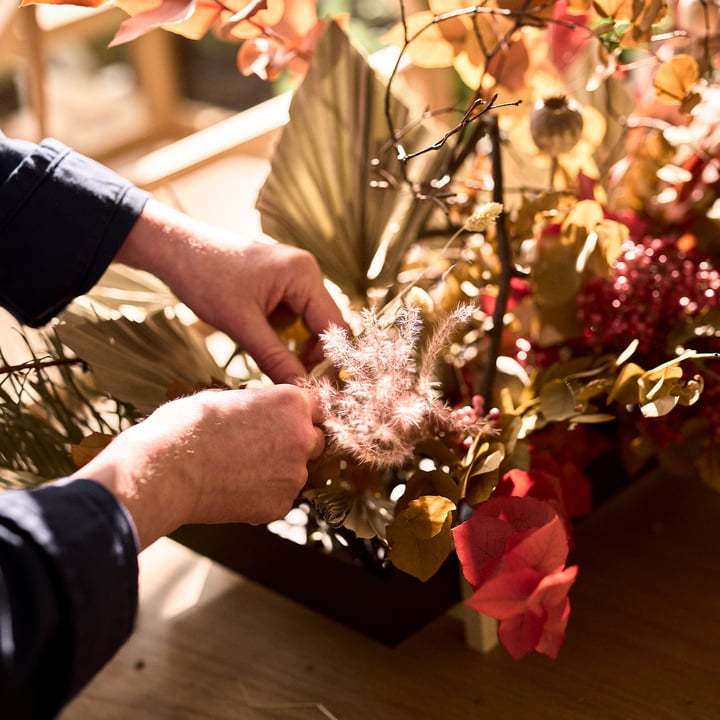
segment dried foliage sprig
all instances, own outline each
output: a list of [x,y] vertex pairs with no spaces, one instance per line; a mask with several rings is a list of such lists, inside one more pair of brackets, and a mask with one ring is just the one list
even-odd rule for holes
[[34,485],[41,481],[65,475],[76,469],[71,456],[71,447],[93,432],[115,435],[136,420],[131,408],[98,392],[94,385],[94,379],[85,370],[82,361],[69,356],[54,331],[37,333],[32,342],[26,333],[19,333],[18,339],[31,358],[26,363],[12,365],[0,347],[0,466],[0,487],[15,487],[19,485]]
[[322,338],[326,355],[340,372],[338,384],[325,377],[310,379],[308,388],[325,408],[324,426],[329,438],[331,450],[343,452],[360,462],[376,468],[400,467],[412,457],[415,446],[421,440],[443,429],[452,428],[455,421],[433,377],[437,364],[455,331],[470,320],[474,309],[472,305],[462,305],[444,318],[434,331],[423,351],[418,353],[417,347],[422,328],[420,310],[413,306],[404,306],[398,313],[395,322],[389,325],[382,324],[373,310],[365,310],[362,315],[362,331],[357,338],[352,338],[346,330],[336,327],[329,329]]

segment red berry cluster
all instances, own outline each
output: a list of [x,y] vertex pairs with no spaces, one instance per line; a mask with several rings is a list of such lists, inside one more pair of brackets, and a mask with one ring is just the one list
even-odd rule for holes
[[578,313],[584,328],[586,342],[595,348],[607,351],[622,351],[634,337],[639,341],[638,353],[650,362],[661,363],[668,359],[667,341],[672,331],[695,316],[704,308],[720,305],[720,275],[705,258],[700,258],[695,250],[681,250],[672,239],[653,238],[642,244],[628,242],[612,267],[612,278],[595,277],[586,283],[578,295]]
[[[584,326],[585,340],[594,350],[621,352],[636,337],[640,344],[635,359],[647,368],[662,363],[670,358],[674,348],[667,346],[670,333],[691,320],[705,308],[720,306],[720,273],[695,249],[681,250],[673,240],[654,238],[642,244],[628,242],[612,268],[612,278],[592,278],[578,295],[579,317]],[[705,385],[701,407],[686,409],[709,420],[716,437],[720,439],[720,384],[717,380],[717,361],[710,361],[707,366],[714,372],[702,373]],[[668,424],[655,422],[647,423],[646,429],[658,446],[665,446],[678,439],[681,423]],[[699,351],[720,352],[720,337],[701,338],[694,345]]]

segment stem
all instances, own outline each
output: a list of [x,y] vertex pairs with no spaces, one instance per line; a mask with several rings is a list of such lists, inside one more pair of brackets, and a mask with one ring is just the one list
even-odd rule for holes
[[6,365],[0,366],[0,375],[2,375],[29,370],[40,370],[46,368],[78,364],[85,365],[84,361],[78,358],[64,358],[66,359],[44,360],[46,361],[38,360],[30,361],[17,365]]
[[[492,400],[498,359],[500,352],[505,316],[509,297],[511,280],[514,274],[509,240],[505,223],[505,215],[504,210],[496,221],[498,258],[500,263],[500,275],[498,285],[498,292],[492,320],[492,327],[488,334],[490,342],[485,374],[478,393],[484,398],[486,411],[490,409]],[[488,132],[492,149],[491,153],[493,178],[493,201],[502,204],[504,192],[500,134],[496,115],[490,115],[488,119]]]

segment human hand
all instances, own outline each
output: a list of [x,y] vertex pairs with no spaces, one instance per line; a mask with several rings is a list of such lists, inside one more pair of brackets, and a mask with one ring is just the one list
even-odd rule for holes
[[[282,244],[245,240],[179,213],[151,199],[117,256],[116,260],[151,272],[166,282],[173,292],[203,320],[229,335],[254,358],[260,368],[276,383],[293,383],[306,374],[306,369],[323,359],[317,336],[331,324],[345,326],[341,312],[324,286],[322,274],[313,256],[308,252]],[[271,325],[271,318],[283,314],[302,317],[312,337],[301,353],[308,367],[284,345]]]
[[90,478],[106,486],[129,511],[135,523],[142,548],[186,523],[244,522],[254,524],[269,522],[285,515],[307,481],[307,463],[321,454],[324,448],[323,432],[312,424],[320,419],[306,392],[293,385],[277,385],[264,389],[205,391],[163,405],[143,421],[120,434],[99,454],[75,473],[74,477]]

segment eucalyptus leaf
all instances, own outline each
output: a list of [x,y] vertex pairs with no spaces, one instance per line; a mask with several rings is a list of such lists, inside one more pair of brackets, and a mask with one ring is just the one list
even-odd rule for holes
[[397,568],[414,576],[424,582],[436,573],[453,548],[451,525],[455,505],[447,498],[435,496],[424,496],[411,502],[402,512],[398,513],[393,521],[387,528],[387,537],[390,544],[390,559]]
[[639,406],[644,417],[657,418],[668,414],[678,403],[679,397],[672,395],[664,395],[653,401],[643,403]]
[[566,382],[559,379],[555,379],[543,385],[540,391],[540,409],[543,415],[550,421],[560,421],[565,420],[577,415],[577,400],[573,392]]

